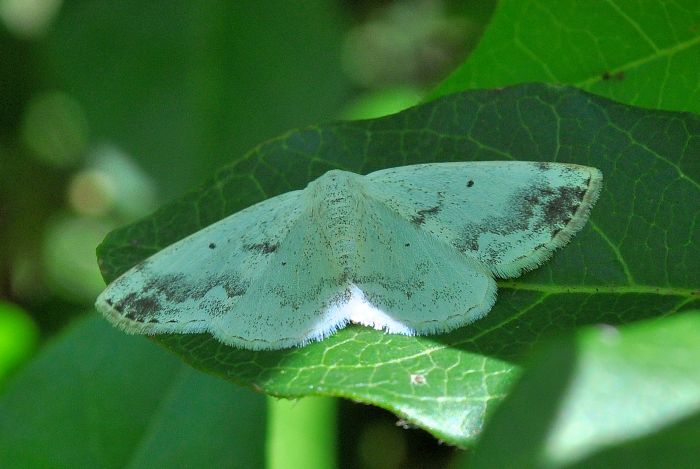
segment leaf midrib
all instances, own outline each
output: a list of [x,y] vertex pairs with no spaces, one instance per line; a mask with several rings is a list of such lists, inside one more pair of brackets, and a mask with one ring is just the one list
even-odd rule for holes
[[[670,47],[656,50],[651,54],[641,57],[636,60],[630,61],[607,71],[609,75],[613,76],[621,72],[623,73],[629,70],[642,66],[659,59],[672,56],[677,53],[694,46],[700,43],[700,34],[688,40],[679,42]],[[599,72],[594,75],[571,83],[571,85],[586,89],[588,87],[604,80]]]
[[504,289],[534,291],[549,294],[598,294],[602,293],[615,294],[654,294],[664,296],[672,296],[688,298],[692,298],[700,296],[700,288],[670,287],[662,287],[636,284],[632,285],[558,285],[546,284],[526,283],[514,281],[498,281],[498,287]]

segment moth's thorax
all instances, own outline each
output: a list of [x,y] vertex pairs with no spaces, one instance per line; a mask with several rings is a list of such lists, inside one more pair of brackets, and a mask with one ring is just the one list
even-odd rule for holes
[[312,217],[319,228],[322,241],[334,253],[331,257],[337,260],[341,268],[347,268],[356,251],[357,234],[356,232],[362,216],[364,204],[364,194],[361,177],[354,173],[338,170],[332,170],[310,184],[312,203]]

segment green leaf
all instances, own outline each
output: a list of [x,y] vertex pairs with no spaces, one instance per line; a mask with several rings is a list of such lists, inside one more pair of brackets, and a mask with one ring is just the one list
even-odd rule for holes
[[212,467],[262,467],[264,463],[265,401],[263,397],[192,369],[144,338],[128,337],[93,315],[69,328],[47,345],[35,359],[8,383],[0,399],[0,460],[3,468],[60,467],[138,468],[143,467],[201,467],[204,461]]
[[530,160],[575,162],[600,168],[605,176],[603,192],[587,226],[546,265],[513,281],[500,282],[499,299],[487,317],[447,335],[420,337],[395,336],[359,327],[348,327],[325,341],[285,351],[255,352],[226,347],[206,335],[166,335],[156,338],[191,364],[243,384],[278,396],[330,395],[347,397],[387,408],[450,443],[465,446],[480,432],[485,416],[506,393],[519,372],[521,359],[539,339],[591,323],[620,324],[647,317],[670,314],[698,303],[696,266],[700,264],[697,223],[700,207],[700,119],[692,115],[647,110],[621,105],[575,89],[543,85],[527,85],[492,91],[479,91],[453,95],[382,119],[336,123],[294,131],[263,144],[219,172],[208,185],[168,205],[146,219],[111,233],[97,250],[104,277],[109,282],[147,256],[205,226],[258,201],[300,187],[329,169],[338,168],[364,173],[387,167],[424,162],[466,160]]
[[659,109],[700,112],[700,3],[696,0],[679,0],[672,2],[641,2],[637,0],[624,0],[564,2],[556,0],[501,0],[498,5],[488,29],[469,59],[438,87],[432,95],[437,96],[473,88],[491,88],[532,81],[574,85],[585,90],[629,104]]
[[509,467],[611,467],[697,467],[700,431],[700,311],[672,317],[645,321],[622,327],[587,327],[569,338],[556,341],[536,354],[534,362],[488,424],[472,461],[474,468]]

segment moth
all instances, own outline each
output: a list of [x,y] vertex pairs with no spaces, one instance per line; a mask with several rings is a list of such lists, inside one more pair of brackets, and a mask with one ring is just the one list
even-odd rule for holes
[[247,349],[280,349],[303,345],[326,337],[352,322],[394,334],[417,335],[444,333],[486,316],[496,300],[496,278],[513,278],[542,264],[585,224],[602,188],[602,173],[596,168],[564,163],[496,161],[419,164],[381,170],[365,175],[338,170],[327,172],[304,188],[265,200],[229,216],[173,244],[132,268],[110,284],[97,300],[96,307],[111,323],[132,334],[209,333],[224,344]]

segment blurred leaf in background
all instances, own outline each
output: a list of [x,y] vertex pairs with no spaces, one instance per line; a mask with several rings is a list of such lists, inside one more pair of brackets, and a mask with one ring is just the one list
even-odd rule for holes
[[147,340],[134,340],[108,325],[95,315],[75,321],[61,336],[49,342],[38,356],[6,388],[0,401],[0,460],[4,468],[62,467],[71,468],[94,467],[104,468],[143,467],[197,467],[203,464],[213,467],[263,467],[266,403],[260,395],[195,370]]
[[[350,29],[345,39],[342,56],[344,69],[355,84],[371,89],[384,89],[398,85],[423,87],[432,85],[460,63],[475,44],[483,28],[483,22],[464,14],[455,14],[444,2],[425,0],[409,0],[400,2],[389,2],[383,7],[370,12],[371,17]],[[487,15],[493,3],[484,1],[479,12]],[[463,2],[474,10],[475,2]]]
[[88,1],[66,2],[47,39],[37,48],[49,78],[82,104],[91,127],[93,140],[111,142],[136,159],[155,179],[162,198],[169,198],[197,185],[217,167],[230,161],[258,142],[296,126],[333,117],[347,92],[347,85],[338,73],[340,44],[344,27],[343,18],[337,4],[328,1],[281,2],[176,1],[157,4],[129,0],[117,2]]
[[613,467],[617,464],[629,467],[662,467],[685,468],[697,467],[700,437],[700,352],[700,312],[692,311],[677,316],[644,321],[618,328],[603,325],[582,329],[572,336],[557,340],[533,354],[532,364],[490,421],[470,466],[477,468],[506,467]]
[[495,0],[463,1],[408,0],[404,1],[386,2],[378,7],[371,2],[354,1],[355,14],[362,19],[356,22],[348,32],[343,42],[342,57],[343,69],[353,84],[363,92],[353,98],[342,116],[347,119],[359,119],[377,117],[394,113],[419,103],[427,90],[465,59],[477,43],[483,32],[496,4]]

